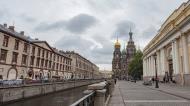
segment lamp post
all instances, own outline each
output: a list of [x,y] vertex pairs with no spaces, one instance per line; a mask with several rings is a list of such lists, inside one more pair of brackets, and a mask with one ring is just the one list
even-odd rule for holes
[[155,88],[159,88],[158,82],[157,69],[157,64],[156,66],[157,62],[156,64],[157,60],[156,62],[157,57],[156,52],[153,56],[155,61],[155,78],[156,76],[155,81],[156,81]]

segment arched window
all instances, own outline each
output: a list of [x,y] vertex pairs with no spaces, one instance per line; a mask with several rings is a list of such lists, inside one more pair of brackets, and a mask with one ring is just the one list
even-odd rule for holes
[[8,72],[7,79],[9,80],[13,80],[17,79],[17,73],[16,69],[10,69]]

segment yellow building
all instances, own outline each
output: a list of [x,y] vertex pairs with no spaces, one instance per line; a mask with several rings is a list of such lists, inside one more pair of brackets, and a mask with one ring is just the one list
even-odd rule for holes
[[[185,3],[184,3],[177,9],[171,14],[161,27],[158,33],[157,34],[149,43],[145,48],[143,52],[144,56],[143,57],[143,75],[144,81],[156,76],[155,75],[156,70],[157,68],[157,73],[160,81],[161,80],[167,79],[175,81],[179,84],[186,85],[190,85],[190,1],[189,1]],[[153,58],[155,54],[156,58]]]
[[37,39],[32,39],[24,34],[23,30],[19,33],[14,30],[14,26],[11,26],[7,27],[7,24],[3,24],[5,25],[0,25],[0,79],[8,80],[12,80],[22,78],[39,79],[46,78],[46,79],[55,77],[56,78],[67,78],[63,75],[65,75],[65,73],[71,73],[71,63],[72,59],[64,54],[64,53],[56,49],[51,47],[46,41],[41,41]]

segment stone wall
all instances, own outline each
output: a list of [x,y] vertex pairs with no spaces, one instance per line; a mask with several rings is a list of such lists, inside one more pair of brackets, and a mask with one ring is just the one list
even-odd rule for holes
[[71,88],[83,86],[99,82],[102,80],[92,80],[94,81],[86,80],[81,80],[79,81],[71,81],[55,83],[38,84],[28,85],[17,87],[1,88],[0,89],[0,104],[12,101],[14,101],[22,99],[31,97],[38,96],[59,91],[69,89]]

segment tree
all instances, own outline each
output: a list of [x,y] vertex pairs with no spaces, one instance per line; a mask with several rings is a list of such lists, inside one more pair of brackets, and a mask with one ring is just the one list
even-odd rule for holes
[[129,68],[128,66],[129,74],[129,75],[136,79],[139,78],[137,79],[141,79],[141,77],[143,74],[143,62],[142,58],[143,54],[141,50],[137,50],[137,51],[133,57],[132,61],[129,63]]

